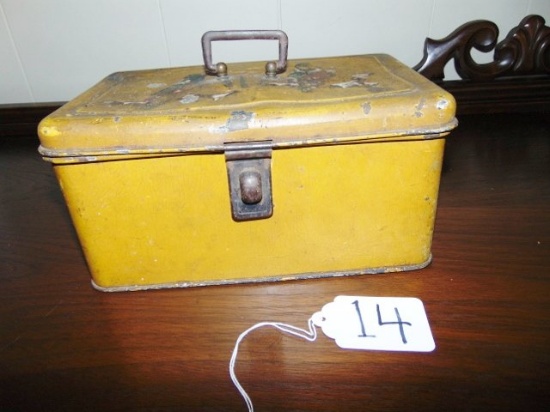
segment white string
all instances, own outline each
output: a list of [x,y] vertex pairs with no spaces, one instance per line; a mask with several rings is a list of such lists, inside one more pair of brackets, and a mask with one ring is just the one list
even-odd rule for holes
[[256,329],[267,326],[273,327],[281,331],[304,339],[310,342],[316,341],[317,333],[312,317],[308,321],[309,330],[302,329],[291,325],[277,322],[261,322],[254,325],[242,333],[237,339],[229,364],[229,371],[231,379],[243,398],[248,408],[249,412],[253,412],[254,408],[250,397],[239,382],[235,373],[235,366],[240,344],[246,335]]

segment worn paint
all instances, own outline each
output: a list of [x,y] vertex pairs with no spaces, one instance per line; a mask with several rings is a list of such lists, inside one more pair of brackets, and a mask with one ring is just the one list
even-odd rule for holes
[[251,122],[255,116],[255,114],[251,112],[241,111],[235,111],[231,113],[231,116],[226,123],[221,129],[222,132],[230,132],[248,129]]
[[[166,87],[166,83],[162,82],[154,82],[148,83],[145,88],[155,90],[161,88],[160,90],[146,96],[142,99],[133,101],[134,100],[107,100],[102,103],[108,106],[138,106],[147,109],[152,109],[177,99],[184,104],[188,104],[191,98],[189,97],[190,93],[184,94],[189,91],[189,87],[197,84],[204,80],[205,76],[204,74],[194,74],[189,75],[178,81]],[[113,77],[115,83],[119,83],[124,81],[124,77],[121,75]]]
[[345,88],[343,89],[347,88],[360,86],[360,84],[356,81],[353,80],[344,82],[338,83],[336,83],[331,85],[332,87]]
[[188,94],[179,100],[181,104],[189,104],[197,102],[200,98],[200,96],[198,95],[192,94]]
[[308,63],[297,63],[295,66],[293,71],[289,73],[287,77],[270,77],[266,76],[263,80],[263,84],[274,86],[282,86],[296,88],[303,92],[310,92],[324,85],[336,73],[334,69],[325,69],[314,66]]
[[418,118],[423,116],[423,112],[422,111],[424,108],[426,104],[426,100],[423,96],[415,107],[415,116]]
[[310,92],[326,83],[327,80],[334,76],[336,70],[330,69],[324,69],[310,65],[309,63],[301,63],[295,65],[295,69],[288,77],[295,80],[299,89],[304,92]]
[[438,110],[442,110],[446,109],[449,105],[449,101],[445,100],[446,99],[442,99],[437,102],[436,107]]
[[[406,68],[384,55],[302,60],[289,63],[287,72],[270,79],[258,69],[258,63],[241,63],[232,65],[229,76],[235,88],[227,88],[226,83],[215,76],[205,76],[202,67],[161,69],[130,72],[113,76],[97,85],[93,91],[84,95],[85,105],[76,100],[55,113],[54,117],[42,123],[40,127],[56,127],[61,137],[52,137],[46,128],[39,152],[56,163],[69,163],[65,156],[100,156],[110,159],[118,155],[112,147],[127,147],[133,156],[140,157],[153,153],[162,154],[220,151],[227,140],[244,141],[272,139],[274,147],[331,144],[359,141],[404,140],[406,136],[424,136],[428,139],[436,138],[457,124],[450,113],[454,113],[454,100],[441,89],[414,86],[416,77],[406,75]],[[345,88],[332,86],[350,81],[356,86]],[[240,111],[254,115],[237,116]]]
[[[226,80],[198,75],[199,68],[175,68],[113,76],[111,80],[124,81],[124,86],[107,82],[53,115],[43,125],[40,152],[51,162],[64,191],[97,287],[112,290],[198,285],[383,272],[423,267],[428,261],[436,202],[444,135],[455,126],[453,97],[425,81],[415,85],[419,75],[385,56],[357,57],[312,60],[289,66],[289,72],[270,78],[257,71],[257,65],[236,65]],[[231,218],[223,152],[229,143],[242,143],[271,139],[273,146],[272,177],[275,210],[271,218],[238,223]],[[52,140],[48,127],[61,135]],[[327,202],[328,198],[348,200],[344,202]],[[161,87],[147,87],[159,83],[167,84]],[[424,115],[414,118],[415,111]]]
[[58,127],[52,126],[43,126],[42,128],[41,126],[40,132],[44,135],[50,137],[55,137],[59,135],[60,133],[57,128]]
[[370,102],[367,102],[362,104],[362,108],[365,115],[369,115],[371,111],[371,106]]
[[342,88],[345,89],[355,87],[370,87],[377,86],[379,82],[372,82],[367,80],[373,73],[361,73],[353,75],[349,81],[342,82],[331,84],[332,87]]
[[220,94],[215,94],[210,97],[215,101],[218,101],[224,98],[237,92],[236,90],[231,90],[227,92]]
[[239,83],[241,88],[244,89],[248,88],[249,86],[248,82],[245,76],[239,76]]

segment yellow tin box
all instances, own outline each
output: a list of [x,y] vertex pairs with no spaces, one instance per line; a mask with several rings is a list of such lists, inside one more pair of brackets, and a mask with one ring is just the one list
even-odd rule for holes
[[[286,36],[281,32],[208,32],[203,38],[205,66],[114,73],[43,120],[39,126],[40,154],[53,165],[91,272],[95,288],[112,291],[389,272],[422,268],[429,263],[445,137],[456,125],[454,100],[451,95],[386,54],[286,61]],[[212,65],[210,42],[242,38],[278,39],[280,48],[279,62],[266,64],[250,63]]]

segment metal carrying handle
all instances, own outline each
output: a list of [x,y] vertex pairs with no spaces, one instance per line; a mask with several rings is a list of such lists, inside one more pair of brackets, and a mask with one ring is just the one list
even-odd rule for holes
[[277,30],[229,30],[227,31],[211,31],[207,32],[203,35],[201,40],[202,44],[203,57],[205,65],[206,73],[214,75],[223,76],[227,75],[227,67],[225,63],[212,64],[212,55],[211,42],[222,40],[279,40],[279,58],[277,62],[268,62],[266,65],[266,73],[269,77],[285,71],[287,63],[288,45],[288,36],[283,31]]

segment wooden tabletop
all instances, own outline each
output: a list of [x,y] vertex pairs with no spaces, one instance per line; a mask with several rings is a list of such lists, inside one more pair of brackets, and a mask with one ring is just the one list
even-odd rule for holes
[[244,411],[247,407],[229,378],[228,365],[238,334],[259,321],[278,321],[304,328],[309,317],[339,295],[416,297],[423,300],[437,348],[428,353],[344,350],[321,332],[314,343],[267,328],[257,329],[243,340],[236,367],[237,376],[251,397],[257,411],[432,411],[546,410],[550,402],[550,123],[547,117],[531,114],[461,116],[459,128],[448,138],[433,247],[434,262],[427,268],[413,272],[275,283],[119,293],[104,293],[95,291],[58,186],[50,166],[37,155],[35,136],[0,138],[0,411],[36,410],[139,410]]

